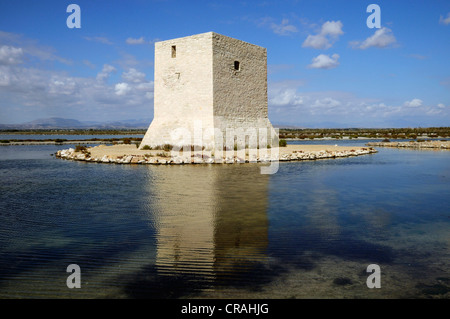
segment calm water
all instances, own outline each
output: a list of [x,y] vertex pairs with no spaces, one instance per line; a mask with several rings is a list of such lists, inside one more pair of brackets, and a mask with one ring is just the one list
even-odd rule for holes
[[81,139],[86,140],[92,138],[109,139],[116,138],[135,137],[139,138],[143,138],[142,134],[115,135],[61,135],[63,134],[58,135],[38,134],[39,135],[23,134],[0,134],[0,140],[26,140],[30,139],[35,140],[56,139],[77,140]]
[[[49,156],[62,146],[45,145],[41,146],[0,146],[0,298],[177,298],[182,297],[253,298],[450,298],[450,152],[380,149],[378,154],[343,159],[281,163],[279,171],[273,175],[260,175],[260,164],[163,166],[115,165],[65,161]],[[369,289],[366,284],[368,264],[378,264],[381,269],[381,289]],[[78,264],[81,269],[81,289],[67,289],[68,264]],[[368,141],[322,141],[318,144],[362,145]]]

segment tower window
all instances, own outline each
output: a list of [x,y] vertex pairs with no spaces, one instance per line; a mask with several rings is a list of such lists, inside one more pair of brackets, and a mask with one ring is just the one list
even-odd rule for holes
[[234,61],[234,70],[239,71],[240,69],[240,62],[238,61]]
[[176,47],[174,44],[171,48],[171,54],[172,58],[176,58]]

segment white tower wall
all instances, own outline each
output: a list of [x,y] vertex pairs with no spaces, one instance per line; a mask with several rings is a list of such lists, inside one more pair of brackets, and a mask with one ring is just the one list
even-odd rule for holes
[[139,147],[146,145],[153,147],[169,144],[174,146],[201,145],[209,149],[225,145],[227,134],[232,139],[230,132],[248,131],[247,138],[238,135],[234,142],[244,139],[242,143],[253,144],[248,141],[258,140],[258,136],[248,136],[258,134],[260,129],[266,130],[269,137],[276,135],[268,119],[267,106],[267,49],[211,32],[155,43],[154,118]]

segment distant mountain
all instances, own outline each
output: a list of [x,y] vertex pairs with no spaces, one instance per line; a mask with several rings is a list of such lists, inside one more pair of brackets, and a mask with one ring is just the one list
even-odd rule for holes
[[23,124],[23,125],[38,126],[46,128],[47,127],[56,127],[65,128],[78,127],[83,126],[83,123],[77,120],[73,119],[67,119],[55,117],[51,117],[53,118],[49,118],[39,119],[29,122]]
[[19,124],[0,124],[0,129],[39,129],[147,129],[151,122],[151,119],[131,119],[127,120],[103,122],[91,121],[81,121],[73,119],[69,119],[54,117],[38,119],[32,121]]

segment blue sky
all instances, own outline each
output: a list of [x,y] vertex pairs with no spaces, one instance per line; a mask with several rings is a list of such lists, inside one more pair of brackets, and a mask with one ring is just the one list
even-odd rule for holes
[[[33,1],[0,1],[0,123],[21,123],[39,118],[54,117],[72,118],[84,121],[107,121],[133,119],[153,119],[153,74],[154,42],[212,31],[265,47],[268,52],[269,117],[273,124],[307,127],[403,127],[450,126],[450,2],[446,0],[416,1],[370,1],[352,0],[280,1],[179,1],[111,0]],[[68,28],[66,7],[73,2],[81,7],[81,28]],[[381,11],[381,28],[368,28],[366,8],[370,3],[378,4]]]

